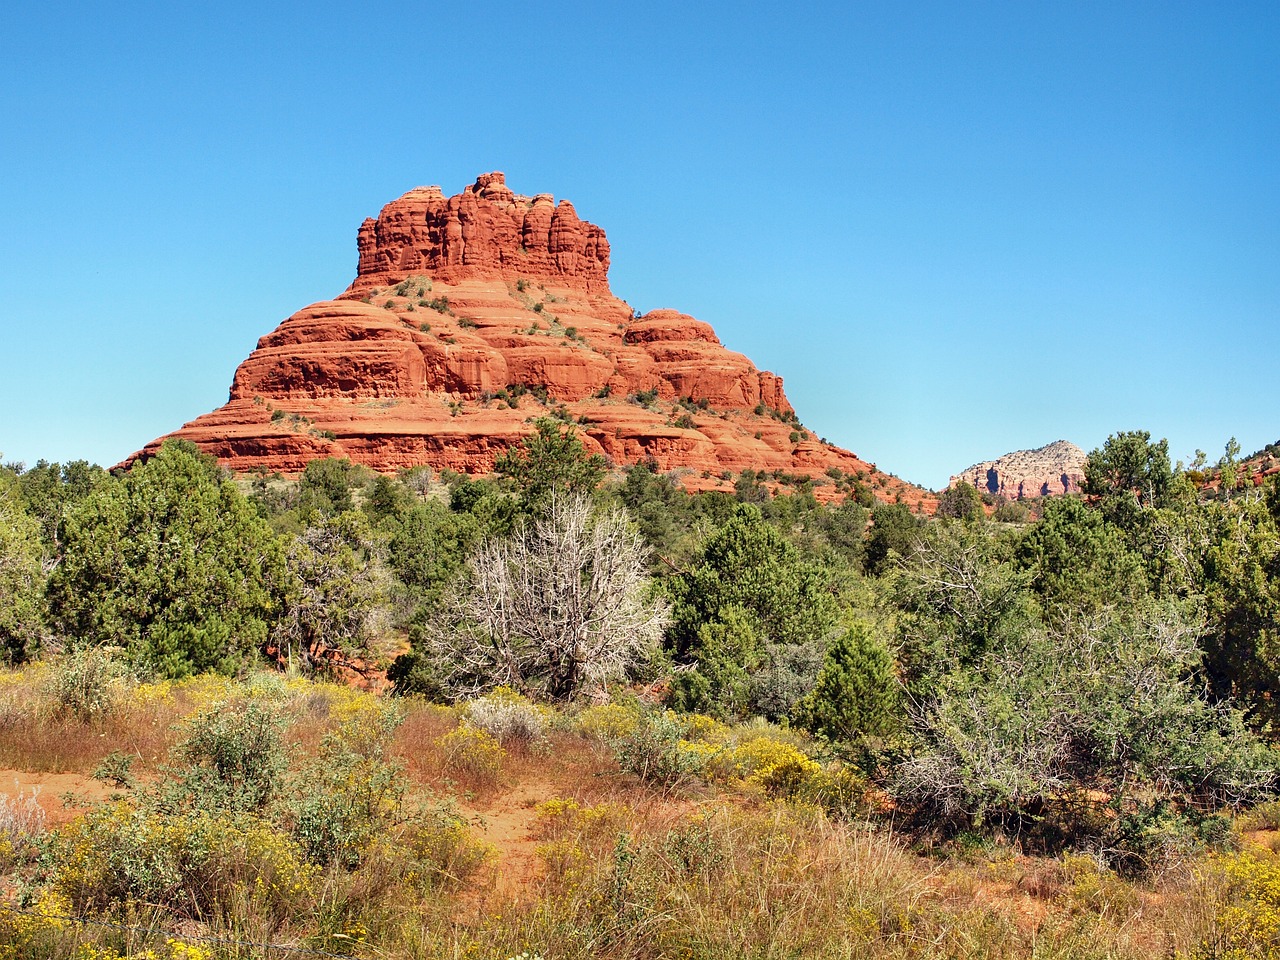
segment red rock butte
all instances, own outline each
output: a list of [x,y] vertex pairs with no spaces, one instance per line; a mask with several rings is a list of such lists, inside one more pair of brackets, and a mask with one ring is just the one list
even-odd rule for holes
[[[235,373],[228,403],[167,435],[192,441],[234,471],[300,472],[315,457],[344,457],[385,473],[420,465],[472,474],[489,473],[498,455],[534,431],[534,420],[551,415],[575,423],[585,445],[618,466],[645,461],[678,474],[689,489],[729,488],[729,478],[747,469],[813,477],[822,500],[839,498],[837,479],[859,476],[881,500],[898,500],[929,511],[934,505],[932,494],[882,473],[849,451],[819,441],[801,426],[777,376],[723,346],[710,325],[670,309],[638,315],[608,288],[610,247],[602,229],[579,218],[572,204],[543,193],[529,198],[510,191],[502,173],[490,173],[449,199],[436,186],[413,189],[360,225],[358,275],[341,296],[304,307],[263,338]],[[161,437],[131,458],[151,456],[166,437]]]

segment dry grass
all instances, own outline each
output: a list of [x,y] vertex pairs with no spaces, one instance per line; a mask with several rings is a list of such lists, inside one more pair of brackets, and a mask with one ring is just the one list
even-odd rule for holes
[[[1211,859],[1187,863],[1143,885],[1125,881],[1084,857],[1028,858],[998,847],[963,863],[920,856],[889,829],[842,822],[804,804],[776,801],[732,778],[668,795],[623,772],[597,726],[620,719],[602,712],[580,733],[573,723],[551,723],[543,745],[512,740],[494,770],[470,769],[449,751],[448,738],[467,728],[464,711],[406,701],[389,752],[404,768],[408,804],[452,802],[457,813],[390,829],[358,869],[330,868],[317,879],[313,897],[274,929],[300,946],[355,953],[383,958],[444,957],[502,960],[526,952],[552,960],[690,958],[1057,958],[1061,960],[1194,956],[1199,945],[1221,942],[1223,907],[1233,893]],[[224,681],[132,689],[111,712],[82,721],[48,711],[35,676],[0,681],[0,764],[22,769],[90,772],[112,751],[136,753],[142,770],[154,773],[179,735],[181,718],[226,696],[268,697],[290,721],[287,735],[296,764],[314,756],[324,737],[347,722],[384,711],[381,700],[338,687],[269,678],[233,688]],[[74,956],[78,947],[66,929],[19,924],[0,907],[0,955]],[[191,929],[202,935],[261,934],[274,923],[244,907]],[[78,931],[74,937],[102,949],[108,934]],[[435,867],[425,872],[410,847],[430,851]],[[34,946],[4,953],[26,936]],[[734,732],[745,743],[758,732]],[[238,956],[233,949],[209,957]]]
[[52,712],[38,689],[28,690],[18,697],[10,689],[0,712],[0,766],[35,772],[90,774],[109,753],[120,752],[136,757],[135,772],[146,772],[163,763],[177,738],[174,723],[190,709],[188,705],[173,699],[163,699],[139,704],[126,701],[108,712],[83,719],[71,714]]

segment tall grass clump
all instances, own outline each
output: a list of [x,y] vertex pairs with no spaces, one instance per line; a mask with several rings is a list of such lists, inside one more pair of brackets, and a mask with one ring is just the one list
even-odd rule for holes
[[40,842],[45,830],[46,814],[37,801],[39,793],[38,788],[33,788],[28,794],[18,790],[14,796],[0,793],[0,871],[5,873],[34,860],[40,849]]
[[83,723],[110,714],[121,705],[127,688],[125,671],[107,649],[90,646],[68,654],[56,662],[46,677],[44,691],[55,718],[73,717]]

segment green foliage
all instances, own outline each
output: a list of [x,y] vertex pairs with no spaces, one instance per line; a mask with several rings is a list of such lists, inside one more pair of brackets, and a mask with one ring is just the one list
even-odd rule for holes
[[325,736],[314,759],[291,777],[284,807],[290,831],[310,861],[322,866],[338,863],[349,870],[359,867],[376,841],[401,821],[406,784],[402,765],[389,756],[390,738],[403,716],[394,706],[361,710],[337,730]]
[[547,504],[554,493],[580,494],[593,492],[603,477],[608,464],[600,454],[588,455],[573,426],[563,427],[555,419],[543,418],[535,422],[536,433],[524,439],[519,448],[509,449],[495,461],[495,472],[513,484],[527,510],[535,511]]
[[45,580],[38,522],[23,510],[14,487],[7,488],[0,477],[0,654],[9,664],[21,662],[39,646],[44,627],[45,616],[43,590]]
[[445,682],[433,665],[433,657],[417,651],[409,651],[396,657],[387,670],[387,679],[391,684],[392,692],[398,696],[421,696],[434,702],[445,702],[448,698]]
[[1276,762],[1243,728],[1240,712],[1206,701],[1191,676],[1199,654],[1194,642],[1200,622],[1186,605],[1148,602],[1122,614],[1109,613],[1054,632],[1034,629],[1001,638],[968,670],[947,673],[913,721],[918,744],[896,775],[895,790],[900,802],[937,828],[995,824],[1052,848],[1065,843],[1101,846],[1127,868],[1137,869],[1154,850],[1147,842],[1151,817],[1191,824],[1194,811],[1263,797],[1276,787]]
[[676,554],[682,541],[687,534],[688,516],[693,500],[681,489],[673,476],[658,473],[652,465],[640,463],[626,469],[623,482],[616,492],[647,543],[656,555],[670,558]]
[[284,553],[270,530],[232,483],[222,478],[215,464],[189,444],[170,441],[149,461],[137,464],[121,479],[103,483],[76,505],[66,517],[64,555],[48,587],[53,617],[73,646],[94,644],[122,646],[133,663],[173,677],[210,669],[230,670],[266,641],[268,625],[276,615],[284,572]]
[[941,518],[959,519],[972,521],[985,519],[985,512],[981,495],[973,485],[963,481],[950,487],[940,495],[936,515]]
[[1078,613],[1094,613],[1110,606],[1134,603],[1147,592],[1146,573],[1141,557],[1130,549],[1124,533],[1106,519],[1102,513],[1089,509],[1076,497],[1063,497],[1046,500],[1043,518],[1029,530],[1018,547],[1018,563],[1032,575],[1031,585],[1049,616],[1059,618]]
[[1253,495],[1205,505],[1199,522],[1188,531],[1191,550],[1200,545],[1194,578],[1202,584],[1210,617],[1204,640],[1207,674],[1214,691],[1220,696],[1236,695],[1251,708],[1256,724],[1275,734],[1280,728],[1280,528],[1273,510],[1276,488],[1274,479],[1264,499]]
[[992,517],[994,521],[1004,523],[1015,523],[1022,524],[1028,522],[1030,518],[1030,511],[1027,505],[1019,501],[1004,501],[998,503]]
[[[475,480],[462,478],[451,483],[450,508],[456,514],[468,514],[477,526],[478,532],[474,538],[477,543],[489,538],[509,535],[514,530],[520,515],[520,504],[494,480],[488,478]],[[466,517],[458,521],[464,522]]]
[[646,784],[667,791],[675,790],[692,782],[704,771],[706,764],[705,754],[690,749],[684,740],[685,727],[676,716],[668,712],[646,715],[636,727],[615,744],[615,753],[622,768],[638,777]]
[[1014,643],[1035,625],[1035,613],[1027,591],[1029,575],[1009,561],[1010,541],[982,527],[957,524],[935,524],[921,531],[910,563],[903,566],[889,583],[889,598],[895,608],[902,678],[913,699],[927,699],[938,680],[951,672],[969,672],[993,648],[1004,643]]
[[1174,476],[1169,457],[1167,439],[1154,444],[1148,431],[1130,431],[1109,436],[1103,447],[1090,453],[1084,467],[1085,478],[1081,488],[1087,496],[1099,498],[1099,506],[1108,519],[1125,529],[1130,529],[1137,523],[1140,510],[1165,506],[1172,489]]
[[153,798],[155,808],[171,812],[194,810],[234,814],[263,811],[277,798],[284,781],[288,757],[282,738],[285,722],[273,706],[259,697],[218,703],[191,716],[185,723],[185,736],[175,751],[175,779],[160,786]]
[[374,635],[382,594],[369,532],[361,514],[349,513],[323,520],[307,528],[289,547],[286,564],[288,577],[280,618],[272,627],[271,636],[278,649],[290,664],[297,663],[307,670],[326,670],[334,653],[347,658],[367,652]]
[[[404,583],[415,591],[437,599],[448,583],[452,581],[464,567],[467,558],[486,532],[473,511],[484,515],[485,497],[491,502],[499,496],[496,492],[483,492],[477,498],[458,497],[456,502],[469,504],[463,512],[453,512],[438,502],[432,501],[417,504],[403,514],[389,545],[389,558],[392,568]],[[474,486],[467,484],[468,491],[474,491]]]
[[349,460],[333,458],[319,458],[308,462],[299,481],[297,510],[304,517],[317,513],[325,517],[351,510],[354,506],[353,493],[359,471]]
[[304,862],[298,847],[260,821],[226,814],[193,813],[166,815],[118,803],[95,809],[57,834],[52,840],[47,860],[57,866],[52,884],[77,914],[123,908],[128,904],[149,904],[166,910],[179,917],[204,922],[225,921],[248,908],[274,926],[303,911],[313,895],[317,873]]
[[923,520],[912,512],[905,504],[880,504],[873,509],[871,515],[872,524],[866,538],[865,557],[868,570],[873,574],[880,575],[889,569],[894,559],[908,556],[915,540],[923,524]]
[[855,500],[851,499],[837,506],[828,506],[817,512],[815,519],[816,530],[825,546],[846,562],[854,570],[861,570],[865,556],[865,536],[869,515],[868,510]]
[[380,474],[374,480],[364,505],[366,511],[374,522],[397,518],[413,504],[414,495],[407,485],[398,478]]
[[716,619],[698,625],[694,649],[697,654],[696,663],[675,672],[672,678],[668,701],[672,707],[685,712],[705,712],[722,716],[745,716],[751,712],[751,677],[764,663],[767,642],[759,620],[736,604],[720,608]]
[[830,646],[813,690],[796,704],[795,717],[800,725],[835,742],[856,743],[867,738],[882,737],[891,733],[900,721],[899,693],[890,653],[865,625],[856,624],[834,639]]
[[132,764],[137,759],[136,755],[119,751],[111,751],[93,771],[92,777],[103,782],[119,788],[127,788],[131,789],[137,785],[132,773]]
[[678,661],[697,671],[701,678],[686,677],[677,693],[685,708],[739,710],[745,676],[757,677],[749,694],[751,709],[782,717],[813,682],[829,633],[836,623],[837,609],[821,569],[801,559],[795,547],[764,519],[757,507],[737,506],[727,521],[707,539],[689,572],[667,582],[673,602],[674,621],[668,636],[668,648]]
[[39,522],[39,536],[47,557],[56,557],[61,545],[61,525],[66,512],[108,478],[106,471],[83,460],[69,462],[64,465],[40,460],[34,467],[21,473],[17,479],[18,491],[29,515]]

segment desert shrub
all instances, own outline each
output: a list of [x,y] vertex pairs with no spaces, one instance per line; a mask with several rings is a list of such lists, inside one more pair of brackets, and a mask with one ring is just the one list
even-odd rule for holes
[[563,839],[570,836],[587,841],[613,840],[617,832],[629,821],[626,809],[616,804],[606,803],[584,806],[575,799],[555,797],[538,803],[535,809],[537,819],[534,831],[540,839]]
[[532,704],[518,694],[501,688],[466,705],[466,713],[471,722],[494,737],[504,748],[519,747],[527,750],[544,742],[547,723],[544,715]]
[[1220,808],[1269,796],[1277,778],[1275,756],[1244,730],[1241,715],[1228,705],[1209,703],[1191,677],[1199,655],[1194,643],[1199,621],[1176,604],[1147,604],[1135,611],[1087,620],[1067,631],[1050,634],[1036,629],[1000,640],[971,670],[949,674],[913,720],[917,740],[911,756],[896,769],[894,788],[902,810],[913,810],[930,829],[999,825],[1049,849],[1074,846],[1100,850],[1117,869],[1139,871],[1225,837],[1226,820],[1208,813]]
[[578,828],[578,811],[571,812],[538,849],[546,867],[546,894],[521,917],[504,944],[563,942],[565,956],[687,957],[692,958],[748,957],[1011,956],[1019,954],[975,947],[997,943],[972,921],[956,924],[954,915],[930,926],[920,904],[930,896],[922,887],[922,873],[896,845],[872,834],[833,825],[818,812],[772,804],[744,809],[735,805],[701,810],[654,833],[637,824],[633,815],[616,826],[605,821],[598,832]]
[[131,770],[136,755],[119,751],[111,751],[99,764],[91,774],[93,778],[120,788],[131,788],[136,785]]
[[1226,958],[1230,960],[1270,960],[1280,955],[1280,857],[1259,851],[1249,851],[1223,857],[1216,863],[1227,882],[1224,899],[1216,917],[1215,942],[1204,944],[1196,956],[1206,958]]
[[792,748],[756,770],[751,776],[750,781],[759,784],[769,796],[781,798],[791,798],[806,790],[823,771],[821,765],[801,752]]
[[459,888],[494,856],[493,848],[474,839],[466,821],[451,805],[441,804],[415,816],[398,840],[398,844],[410,854],[417,868],[414,872],[418,886],[430,888],[441,886],[448,888]]
[[[470,583],[460,584],[445,613],[432,627],[427,643],[443,674],[446,686],[456,697],[506,685],[553,700],[570,700],[580,692],[620,679],[647,659],[667,620],[666,604],[653,596],[646,568],[647,551],[621,508],[598,513],[587,495],[564,496],[552,484],[544,513],[520,527],[511,539],[489,541],[473,556]],[[538,482],[551,484],[549,475]]]
[[738,728],[739,736],[733,738],[733,743],[721,738],[708,762],[708,774],[714,778],[726,782],[735,780],[746,781],[752,780],[763,769],[777,763],[807,756],[785,737],[776,737],[769,735],[774,728],[761,728]]
[[356,711],[336,730],[325,736],[314,760],[290,778],[284,805],[293,835],[310,861],[323,865],[336,863],[353,870],[365,862],[368,850],[403,820],[402,809],[405,786],[402,765],[388,756],[392,735],[403,717],[398,709],[377,704]]
[[791,731],[762,724],[731,728],[702,717],[695,717],[688,733],[693,741],[687,746],[705,759],[705,777],[727,783],[736,782],[760,789],[771,798],[797,801],[820,807],[832,816],[846,817],[865,809],[867,781],[856,768],[837,762],[824,766],[807,753],[800,736]]
[[898,720],[899,692],[891,657],[886,647],[875,639],[865,626],[858,624],[848,629],[834,640],[828,649],[814,688],[797,703],[794,714],[801,725],[834,741],[853,742],[890,733]]
[[868,570],[878,576],[892,568],[896,559],[907,556],[911,553],[913,545],[923,526],[923,519],[914,515],[905,504],[880,504],[872,509],[872,524],[865,537],[865,558]]
[[90,812],[57,832],[49,849],[54,891],[67,898],[76,912],[117,910],[131,903],[162,907],[180,916],[196,920],[228,919],[248,901],[257,914],[278,923],[309,908],[319,874],[307,863],[296,843],[260,820],[223,813],[188,812],[170,816],[117,803]]
[[111,712],[119,706],[125,686],[123,669],[113,658],[110,651],[97,647],[85,647],[58,660],[46,677],[45,692],[56,716],[71,716],[83,722]]
[[661,853],[666,862],[677,875],[708,879],[716,875],[730,852],[722,834],[713,829],[711,818],[707,812],[700,811],[668,830],[660,844]]
[[639,709],[616,703],[594,705],[586,708],[573,717],[572,726],[579,734],[597,743],[612,743],[633,734],[641,721],[642,715]]
[[367,655],[382,620],[381,589],[371,536],[361,514],[345,513],[336,517],[322,518],[305,529],[290,545],[286,558],[289,579],[279,619],[271,626],[270,635],[282,657],[308,671],[325,672],[331,669],[331,658]]
[[1060,867],[1065,881],[1063,894],[1068,908],[1072,913],[1117,914],[1127,913],[1140,904],[1140,897],[1132,884],[1127,882],[1097,858],[1080,854],[1068,854],[1062,858]]
[[991,518],[997,522],[1022,524],[1027,522],[1030,518],[1030,510],[1027,505],[1017,501],[1005,501],[998,504]]
[[471,785],[482,787],[491,787],[498,783],[506,753],[497,739],[487,731],[465,720],[456,729],[442,737],[435,744],[441,753],[442,767],[447,774],[458,778]]
[[8,958],[41,958],[58,956],[58,949],[71,925],[64,919],[71,912],[71,905],[65,898],[47,889],[40,892],[29,907],[16,909],[8,903],[0,904],[0,954]]
[[979,521],[985,518],[982,498],[978,491],[969,483],[963,481],[950,487],[940,495],[935,516],[972,521]]
[[281,736],[285,721],[272,706],[258,697],[215,704],[195,713],[185,721],[186,736],[175,750],[174,780],[159,787],[152,798],[156,806],[168,810],[192,809],[234,813],[262,810],[275,799],[282,785],[288,758]]
[[646,716],[631,733],[616,742],[614,749],[619,763],[624,770],[634,774],[648,785],[671,791],[693,782],[706,768],[706,752],[693,748],[684,739],[685,725],[670,711]]
[[865,816],[876,807],[869,799],[867,778],[856,768],[846,764],[838,763],[828,765],[815,772],[798,784],[791,799],[819,807],[830,817],[837,820],[844,820]]
[[750,711],[752,716],[760,716],[776,720],[787,717],[805,695],[813,689],[825,659],[825,643],[821,640],[815,639],[807,642],[791,644],[766,644],[764,648],[765,659],[764,666],[752,675],[748,686]]
[[611,851],[624,833],[629,819],[626,809],[611,803],[584,806],[572,798],[552,798],[537,804],[534,832],[540,841],[536,852],[547,868],[548,879],[554,888],[559,887],[567,893],[575,890],[593,871],[593,865],[607,862]]

